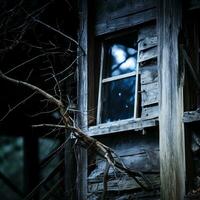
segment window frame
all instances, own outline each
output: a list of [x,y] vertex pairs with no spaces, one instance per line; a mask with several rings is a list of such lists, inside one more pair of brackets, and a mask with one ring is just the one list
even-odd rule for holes
[[[99,86],[98,94],[97,107],[97,115],[96,113],[97,118],[96,123],[97,125],[102,124],[101,120],[102,104],[102,88],[104,83],[109,83],[113,81],[121,80],[132,77],[135,77],[135,89],[134,96],[135,100],[134,103],[134,107],[133,116],[130,118],[123,119],[119,120],[115,120],[110,122],[106,122],[106,123],[111,124],[117,121],[124,121],[132,119],[135,120],[140,119],[139,114],[138,116],[139,104],[139,78],[140,74],[139,65],[138,59],[139,61],[139,51],[137,51],[137,57],[136,70],[133,72],[129,72],[124,74],[118,75],[111,77],[103,78],[103,72],[105,65],[105,45],[106,41],[107,41],[114,38],[115,39],[128,35],[129,35],[136,32],[136,30],[132,31],[126,31],[126,32],[122,34],[118,34],[112,33],[112,37],[106,38],[100,43],[101,47],[100,48],[100,67]],[[138,45],[138,40],[137,42],[137,47]]]

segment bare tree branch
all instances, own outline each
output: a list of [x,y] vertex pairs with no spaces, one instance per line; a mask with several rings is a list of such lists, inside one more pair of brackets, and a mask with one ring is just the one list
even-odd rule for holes
[[65,125],[51,124],[39,124],[37,125],[32,125],[33,128],[42,128],[40,127],[46,128],[44,127],[51,128],[64,128],[65,129],[66,128]]
[[85,53],[83,49],[76,40],[75,40],[71,37],[65,34],[57,29],[56,29],[53,27],[45,23],[38,19],[34,18],[33,19],[34,21],[42,25],[55,32],[70,40],[71,41],[79,47],[85,56]]
[[40,88],[34,85],[30,84],[26,82],[11,78],[2,73],[1,69],[0,71],[0,78],[4,80],[6,80],[13,83],[17,85],[21,85],[26,87],[32,90],[37,92],[46,98],[50,101],[54,103],[59,107],[64,107],[64,106],[61,101],[60,101],[54,97],[50,94],[46,92]]
[[[127,174],[131,177],[145,190],[147,190],[152,189],[152,185],[143,173],[135,171],[133,171],[127,168],[123,163],[118,161],[112,154],[116,155],[113,150],[99,141],[87,135],[78,127],[76,127],[74,122],[69,116],[65,107],[62,103],[62,102],[43,90],[31,84],[11,78],[5,75],[0,71],[0,78],[1,78],[14,83],[18,85],[22,85],[27,87],[34,91],[36,91],[52,102],[59,107],[61,116],[62,116],[62,120],[65,126],[65,128],[72,132],[75,137],[85,146],[89,146],[98,154],[105,159],[106,159],[109,164],[110,165]],[[147,185],[145,185],[136,177],[141,177],[145,183]],[[73,126],[70,125],[73,124]]]
[[35,60],[41,57],[52,54],[63,54],[63,52],[45,52],[45,53],[38,55],[28,60],[27,60],[24,62],[14,67],[8,71],[4,73],[6,75],[10,73],[11,72],[12,72],[17,69],[29,63],[30,63]]
[[3,121],[6,117],[20,106],[26,102],[36,94],[36,92],[33,93],[21,101],[13,107],[11,109],[9,106],[9,109],[7,113],[0,119],[0,121]]

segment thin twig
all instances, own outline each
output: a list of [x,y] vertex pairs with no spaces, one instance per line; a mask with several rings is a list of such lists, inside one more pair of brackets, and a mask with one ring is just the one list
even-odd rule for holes
[[4,73],[5,75],[9,74],[9,73],[14,71],[19,68],[35,60],[41,57],[52,54],[61,54],[64,52],[45,52],[45,53],[38,55],[28,60],[27,60],[24,62],[14,67],[8,71]]
[[59,107],[64,107],[61,101],[60,101],[54,97],[50,94],[46,92],[40,88],[36,86],[23,81],[18,80],[13,78],[11,78],[2,73],[2,71],[0,71],[0,78],[4,79],[5,80],[9,81],[15,84],[25,86],[32,90],[37,92],[42,95],[46,98],[53,102],[54,103]]
[[45,127],[52,128],[66,128],[65,125],[51,124],[38,124],[36,125],[32,125],[33,128],[42,128],[40,127],[45,128]]
[[7,117],[8,117],[9,114],[15,110],[20,106],[23,104],[35,95],[37,92],[36,91],[21,101],[13,107],[11,108],[9,108],[9,110],[0,120],[1,121],[2,121]]
[[79,47],[83,53],[84,56],[85,54],[85,52],[78,42],[71,37],[62,32],[55,28],[45,23],[38,19],[34,18],[33,19],[34,21],[42,25],[55,32],[70,40],[71,41]]

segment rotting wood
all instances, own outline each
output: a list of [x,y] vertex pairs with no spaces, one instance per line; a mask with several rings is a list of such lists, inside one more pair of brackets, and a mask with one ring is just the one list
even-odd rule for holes
[[157,36],[148,37],[150,36],[147,37],[139,42],[138,45],[138,49],[141,50],[145,50],[151,48],[155,46],[157,46],[157,40],[158,40]]
[[[152,150],[148,149],[146,150],[142,150],[136,154],[132,154],[120,156],[120,158],[126,166],[133,170],[139,170],[146,174],[158,174],[159,172],[159,151],[155,149],[156,150]],[[90,181],[93,182],[99,182],[99,179],[103,179],[102,178],[106,164],[106,161],[98,159],[97,160],[97,167],[93,170],[89,176]],[[115,174],[120,175],[119,173],[113,171],[113,168],[111,168],[109,172],[109,176],[113,176],[111,177],[115,178],[114,176]]]
[[159,81],[158,80],[158,70],[157,65],[151,65],[153,66],[148,66],[140,67],[141,74],[140,78],[141,76],[141,84],[147,84],[155,82]]
[[[158,190],[151,192],[136,192],[132,191],[129,193],[126,192],[121,194],[117,194],[117,192],[111,192],[107,195],[109,200],[136,200],[140,199],[145,200],[160,200],[160,193],[159,188]],[[100,195],[96,193],[90,193],[88,196],[88,200],[98,200]]]
[[[104,22],[109,20],[112,19],[120,18],[128,15],[133,14],[147,10],[155,7],[156,3],[156,1],[154,0],[143,0],[141,3],[141,0],[134,0],[124,1],[122,6],[122,4],[121,1],[117,0],[113,1],[110,1],[105,4],[102,0],[96,0],[95,2],[97,6],[96,7],[96,14],[95,19],[96,23]],[[110,9],[109,3],[110,4],[115,4],[116,8],[115,9]],[[121,4],[118,6],[116,5]],[[113,6],[111,7],[113,8]]]
[[158,103],[159,99],[159,91],[158,82],[154,82],[154,83],[143,85],[141,85],[142,101],[141,105],[144,106],[150,105],[153,104]]
[[162,200],[183,200],[185,193],[185,143],[183,123],[183,75],[183,71],[179,62],[179,56],[178,37],[181,29],[182,13],[182,2],[179,0],[159,0],[158,24],[159,44],[159,59],[158,64],[159,68],[160,92],[160,114],[159,118],[160,120],[159,127],[160,136],[159,140],[160,148],[160,153],[161,197]]
[[142,111],[141,118],[144,119],[151,119],[155,118],[159,116],[159,105],[157,104],[154,105],[142,107]]
[[149,37],[153,37],[157,36],[156,27],[155,21],[154,21],[150,24],[146,25],[141,28],[140,29],[138,35],[138,42],[145,39],[145,38]]
[[[115,178],[112,179],[107,181],[107,192],[115,192],[126,191],[131,190],[140,189],[140,187],[134,180],[129,178],[130,177],[124,176],[122,178],[122,174],[121,176],[121,179],[119,180]],[[90,183],[90,179],[89,181],[88,186],[88,192],[91,193],[100,193],[102,192],[104,187],[103,188],[103,183],[102,178],[100,182],[93,183],[95,182]],[[149,180],[151,180],[152,185],[154,188],[159,187],[160,181],[159,175],[151,174],[149,174],[148,177]]]
[[139,54],[138,62],[143,62],[157,57],[157,47],[152,47],[152,48],[144,50],[141,50]]
[[88,131],[87,132],[88,135],[93,136],[103,135],[113,133],[124,131],[135,130],[141,130],[144,128],[157,126],[158,124],[158,119],[143,120],[139,119],[135,120],[136,119],[125,119],[127,120],[122,120],[114,122],[107,123],[101,124],[100,124],[96,126],[89,127]]
[[111,33],[112,32],[121,30],[125,28],[129,28],[134,26],[137,25],[153,20],[156,18],[156,9],[151,9],[144,12],[133,15],[132,15],[117,19],[106,22],[104,22],[95,26],[95,32],[96,36],[102,35],[107,33]]

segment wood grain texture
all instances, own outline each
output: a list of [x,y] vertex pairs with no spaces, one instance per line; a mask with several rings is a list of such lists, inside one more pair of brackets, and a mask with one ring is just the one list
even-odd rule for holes
[[157,57],[157,47],[151,47],[153,48],[142,50],[140,51],[139,54],[138,62],[143,62]]
[[146,24],[142,27],[139,29],[138,34],[138,42],[143,41],[141,40],[145,40],[145,38],[150,37],[155,37],[157,36],[156,25],[154,20],[153,22],[147,25]]
[[[109,180],[108,181],[108,188],[107,190],[111,192],[120,192],[124,191],[140,189],[140,186],[136,183],[134,179],[127,177],[122,177],[122,174],[120,180],[114,178],[114,177]],[[100,182],[93,182],[89,180],[89,187],[88,189],[89,193],[98,193],[103,191],[103,185],[102,181]],[[148,178],[153,181],[151,181],[152,185],[156,187],[157,186],[159,186],[160,182],[160,180],[159,175],[149,175]],[[138,179],[142,181],[139,177]]]
[[138,49],[141,50],[145,50],[152,47],[157,46],[157,40],[158,40],[157,36],[148,36],[142,40],[138,43]]
[[[146,135],[138,134],[133,135],[132,133],[126,134],[119,134],[115,137],[109,136],[102,140],[113,149],[114,149],[117,154],[123,162],[129,169],[143,171],[150,180],[153,186],[158,187],[160,183],[159,178],[159,154],[158,133],[158,129],[148,129]],[[113,198],[114,199],[118,199],[116,197],[117,192],[122,192],[121,197],[123,200],[123,194],[125,193],[130,194],[137,193],[137,189],[140,189],[133,179],[115,169],[115,170],[111,167],[109,171],[108,178],[108,193],[113,194]],[[104,171],[106,164],[104,160],[102,160],[97,155],[96,160],[96,166],[89,175],[88,180],[89,184],[88,185],[89,190],[88,190],[90,194],[93,193],[100,195],[103,189],[103,183]],[[108,195],[107,198],[112,199],[108,197],[111,197]]]
[[153,83],[142,85],[141,84],[142,100],[141,105],[144,106],[145,106],[153,104],[158,103],[159,99],[159,91],[158,82],[153,82]]
[[130,28],[137,25],[142,24],[149,21],[154,20],[155,20],[156,16],[156,12],[157,12],[155,8],[154,8],[143,12],[118,18],[111,20],[110,20],[103,22],[100,23],[95,26],[95,32],[96,36],[102,35],[107,33],[111,33],[117,31],[127,28]]
[[[78,108],[80,112],[79,116],[78,117],[78,123],[79,127],[83,130],[87,130],[88,124],[88,113],[87,115],[88,103],[87,99],[88,97],[88,64],[87,60],[88,46],[88,36],[87,32],[88,28],[88,1],[86,0],[80,0],[79,3],[80,21],[80,25],[78,33],[79,44],[85,52],[81,52],[78,48],[78,54],[83,55],[79,57],[78,64],[78,85],[77,83],[78,91]],[[81,147],[78,147],[77,151],[78,155],[77,166],[77,196],[78,200],[86,200],[87,198],[87,151]]]
[[142,0],[144,1],[138,0],[130,0],[126,1],[120,0],[109,0],[105,3],[104,1],[100,0],[95,0],[96,10],[95,14],[95,18],[96,24],[101,23],[99,22],[104,22],[129,15],[138,13],[155,7],[156,1],[154,0]]
[[121,120],[119,121],[102,124],[100,124],[96,126],[89,127],[87,134],[91,136],[104,135],[112,133],[115,133],[123,131],[134,130],[141,130],[144,128],[156,126],[158,125],[158,119],[143,120],[139,119],[138,120],[132,119],[128,119],[126,120]]
[[141,83],[142,85],[147,84],[153,83],[158,81],[158,72],[157,65],[152,65],[154,66],[150,66],[140,67],[141,75]]
[[158,28],[159,32],[159,48],[158,52],[160,53],[158,65],[159,67],[160,89],[160,153],[161,187],[161,200],[183,200],[185,193],[185,144],[183,122],[183,89],[182,70],[179,64],[178,38],[181,27],[182,13],[181,1],[177,0],[160,0],[159,3]]
[[154,105],[142,107],[142,111],[141,118],[144,119],[150,119],[157,118],[159,115],[159,108],[158,104],[154,104]]

